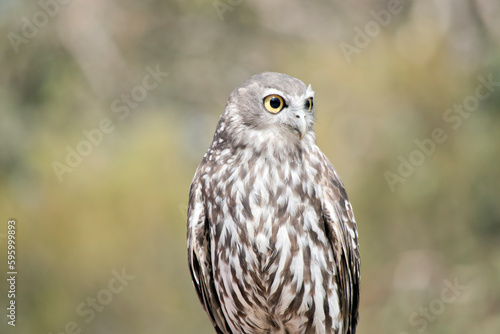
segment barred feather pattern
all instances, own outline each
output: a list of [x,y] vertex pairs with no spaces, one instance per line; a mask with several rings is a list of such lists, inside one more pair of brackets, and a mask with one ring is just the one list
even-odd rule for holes
[[[196,172],[191,185],[189,196],[187,237],[189,267],[199,298],[217,333],[355,333],[358,320],[360,261],[357,228],[352,209],[343,185],[334,168],[318,147],[312,127],[314,118],[308,119],[308,130],[301,140],[288,128],[261,126],[252,126],[251,120],[245,119],[245,108],[240,107],[243,100],[238,95],[252,96],[252,100],[261,101],[259,85],[252,85],[257,79],[253,78],[232,94],[218,124],[212,143]],[[283,77],[279,78],[280,94],[289,96],[290,106],[312,93],[299,80],[286,76],[284,82],[290,85],[283,88]],[[275,86],[265,81],[264,87]]]

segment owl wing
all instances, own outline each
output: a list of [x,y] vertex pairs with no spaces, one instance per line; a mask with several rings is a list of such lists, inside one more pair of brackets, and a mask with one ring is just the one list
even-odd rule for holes
[[217,333],[222,334],[232,334],[222,312],[221,305],[215,288],[211,257],[210,232],[210,222],[206,214],[205,202],[199,180],[199,169],[198,169],[191,185],[189,194],[187,239],[189,269],[200,301],[209,317]]
[[326,232],[333,249],[335,256],[337,268],[336,278],[337,282],[341,316],[343,320],[343,333],[350,334],[355,334],[358,320],[360,269],[360,257],[358,240],[357,227],[351,205],[349,201],[344,187],[341,181],[330,162],[323,156],[327,165],[325,177],[323,179],[323,186],[322,213]]

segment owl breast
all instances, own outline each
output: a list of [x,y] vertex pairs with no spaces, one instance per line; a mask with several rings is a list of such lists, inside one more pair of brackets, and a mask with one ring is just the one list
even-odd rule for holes
[[[334,333],[334,329],[339,327],[339,311],[335,272],[334,256],[331,245],[326,236],[324,224],[321,214],[320,189],[313,177],[322,171],[320,167],[298,157],[282,161],[269,156],[265,159],[251,159],[256,154],[242,152],[235,159],[241,159],[238,163],[220,165],[210,182],[215,190],[209,203],[215,203],[209,210],[211,225],[211,252],[216,290],[223,306],[223,311],[234,332],[269,333]],[[217,175],[225,175],[226,183],[217,181]]]

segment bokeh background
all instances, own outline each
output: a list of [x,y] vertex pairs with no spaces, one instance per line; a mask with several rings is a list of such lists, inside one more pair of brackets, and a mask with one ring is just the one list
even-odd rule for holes
[[[17,219],[17,327],[6,325],[7,280],[0,280],[0,333],[214,333],[198,301],[188,273],[185,245],[186,206],[191,178],[207,147],[230,91],[251,75],[264,71],[284,72],[311,84],[316,92],[318,144],[335,165],[348,190],[358,221],[362,259],[362,282],[359,333],[475,333],[500,333],[500,3],[496,0],[342,1],[257,0],[175,1],[98,0],[58,2],[54,0],[28,1],[0,0],[0,213],[0,260],[5,273],[7,220]],[[119,292],[109,292],[117,271],[132,276]],[[143,81],[150,71],[159,71],[157,86],[146,90]],[[434,129],[441,129],[440,142],[430,142]],[[70,150],[80,150],[85,156],[68,157]],[[89,145],[85,133],[94,133],[94,144]],[[415,141],[427,143],[425,154]],[[97,300],[91,320],[92,297]]]

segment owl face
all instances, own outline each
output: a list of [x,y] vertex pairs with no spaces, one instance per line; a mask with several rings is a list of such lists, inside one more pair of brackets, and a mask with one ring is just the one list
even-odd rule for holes
[[315,117],[314,100],[314,91],[299,80],[285,74],[269,72],[265,72],[251,77],[232,92],[229,98],[226,110],[238,126],[235,130],[240,135],[251,137],[256,133],[270,141],[277,140],[289,142],[295,142],[303,140],[308,133],[313,136],[313,125]]

